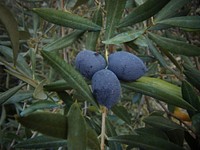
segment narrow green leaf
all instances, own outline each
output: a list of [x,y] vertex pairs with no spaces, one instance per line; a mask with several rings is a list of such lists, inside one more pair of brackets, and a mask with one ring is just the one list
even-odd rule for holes
[[9,98],[5,103],[6,104],[12,104],[20,102],[28,99],[32,98],[33,92],[32,90],[28,91],[30,90],[26,90],[26,92],[22,91],[19,91]]
[[[113,36],[116,29],[117,24],[118,25],[125,7],[126,1],[127,0],[106,0],[106,9],[107,13],[106,20],[106,25],[105,38],[106,40],[111,38]],[[114,8],[113,6],[114,4]]]
[[78,103],[73,103],[68,113],[68,149],[73,150],[86,150],[87,144],[87,139],[86,124],[85,120],[79,107]]
[[[91,32],[93,31],[89,32],[88,32],[86,40],[86,49],[92,50],[96,50],[96,46],[98,38],[99,38],[100,32],[101,31]],[[92,20],[93,22],[100,26],[102,26],[102,12],[100,8],[98,8],[95,12]]]
[[59,138],[66,139],[67,137],[67,125],[68,127],[67,119],[66,117],[60,114],[51,113],[43,112],[36,112],[38,113],[33,113],[27,116],[23,117],[16,117],[17,121],[23,125],[24,126],[28,128],[39,132],[46,135]]
[[43,56],[49,63],[63,78],[70,86],[78,91],[83,97],[87,101],[91,103],[96,106],[97,106],[97,104],[94,99],[90,89],[86,82],[79,72],[76,71],[72,66],[68,64],[63,60],[59,57],[57,56],[53,53],[48,52],[44,51],[41,51],[41,52]]
[[[113,137],[117,136],[117,134],[114,127],[112,123],[109,119],[110,118],[106,118],[106,135],[109,137]],[[108,145],[109,143],[109,148],[115,150],[122,149],[120,144],[116,142],[110,141],[109,141]]]
[[[27,76],[32,77],[31,69],[30,68],[24,57],[19,53],[18,56],[16,64],[16,67],[20,70],[24,72]],[[13,57],[13,53],[11,48],[4,46],[0,45],[0,53],[4,55],[7,61],[9,62],[11,62],[9,61],[14,62],[10,60],[12,60],[14,59]]]
[[168,130],[166,133],[170,140],[172,142],[178,145],[183,146],[184,140],[184,131],[181,129],[171,129],[173,130]]
[[183,150],[185,149],[171,142],[155,136],[151,135],[144,135],[146,136],[140,135],[120,135],[122,136],[112,137],[108,138],[109,141],[113,141],[118,142],[124,144],[131,145],[132,147],[136,147],[144,149],[153,150],[167,150],[171,149],[178,150]]
[[178,10],[189,2],[191,1],[189,0],[172,0],[166,5],[165,5],[157,15],[155,19],[155,22],[165,19],[171,16],[172,15]]
[[154,34],[149,32],[148,34],[150,38],[151,39],[159,46],[163,49],[167,50],[175,54],[185,55],[188,56],[199,56],[200,54],[200,48],[194,45],[189,44],[185,42],[179,41],[164,37]]
[[0,93],[0,105],[2,105],[4,103],[12,96],[22,88],[25,84],[20,84],[22,85],[19,85],[15,87],[11,88],[8,90],[2,93]]
[[128,112],[127,109],[122,106],[114,105],[111,109],[115,115],[124,121],[128,124],[131,124],[131,116]]
[[149,116],[143,119],[143,121],[147,124],[158,129],[160,129],[166,131],[172,130],[174,129],[178,129],[183,130],[183,127],[175,123],[168,119],[163,117],[164,116]]
[[170,25],[183,28],[196,29],[200,29],[200,16],[183,16],[181,17],[175,17],[167,19],[160,21],[156,22],[158,23]]
[[26,116],[31,113],[37,110],[42,109],[50,109],[55,108],[61,106],[59,105],[54,102],[47,100],[43,101],[39,101],[34,103],[20,113],[20,116]]
[[92,150],[100,150],[100,143],[99,142],[97,133],[87,124],[86,126],[87,134],[87,147]]
[[72,89],[70,85],[64,80],[60,80],[44,85],[44,89],[48,91],[62,91]]
[[[200,100],[195,90],[192,86],[191,84],[186,81],[183,81],[182,84],[182,88],[181,86],[182,91],[182,95],[183,99],[193,106],[197,110],[200,112]],[[194,115],[194,112],[188,111],[191,116]]]
[[17,22],[12,14],[9,9],[4,6],[5,5],[0,4],[0,21],[4,26],[6,29],[8,33],[12,44],[13,52],[13,60],[14,64],[16,64],[17,58],[19,51],[19,35],[18,26]]
[[195,110],[195,108],[183,99],[181,95],[181,91],[180,87],[165,81],[157,78],[146,77],[142,77],[135,82],[125,83],[127,82],[121,82],[122,87],[127,88],[136,92],[138,92],[152,97],[165,102],[168,104],[174,105],[183,108],[191,110]]
[[107,44],[121,44],[123,43],[132,41],[136,39],[145,32],[145,29],[141,29],[143,30],[139,30],[135,31],[136,30],[121,33],[112,38],[105,41],[102,41],[102,43]]
[[163,57],[158,51],[156,47],[155,47],[151,41],[151,40],[148,39],[150,38],[146,38],[146,39],[149,49],[152,54],[159,62],[163,67],[167,67],[168,65],[166,61]]
[[75,14],[73,14],[67,11],[58,10],[51,8],[33,8],[33,11],[39,15],[39,16],[48,21],[55,24],[63,26],[68,27],[75,29],[86,30],[90,30],[97,31],[101,29],[101,27],[97,25],[88,19],[82,17]]
[[200,125],[199,127],[200,121],[200,113],[196,114],[192,117],[192,125],[195,130],[195,131],[199,136],[200,134]]
[[61,37],[54,41],[49,44],[45,45],[43,48],[44,51],[50,51],[48,52],[53,51],[59,50],[68,46],[75,42],[84,32],[85,31],[75,31],[71,33],[70,34],[63,37]]
[[170,0],[147,0],[145,3],[139,6],[135,9],[128,15],[123,19],[121,21],[118,27],[125,27],[130,25],[134,25],[136,23],[140,22],[149,18],[154,15],[160,10],[162,9],[162,7],[166,5],[169,1]]
[[200,91],[200,71],[192,67],[188,66],[188,63],[186,66],[184,63],[184,73],[186,76],[188,81]]
[[14,146],[16,148],[31,149],[47,148],[47,149],[51,147],[52,148],[57,148],[63,146],[61,147],[66,147],[67,145],[67,140],[56,138],[45,136],[36,136],[38,137],[31,138],[23,141],[19,143]]
[[152,135],[163,139],[168,140],[169,139],[167,135],[161,130],[157,128],[147,127],[143,127],[145,128],[139,128],[134,130],[137,134],[145,136],[146,135]]

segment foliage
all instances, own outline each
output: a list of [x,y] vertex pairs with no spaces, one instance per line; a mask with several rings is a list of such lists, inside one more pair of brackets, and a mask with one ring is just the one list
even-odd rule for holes
[[[131,82],[121,81],[122,93],[120,102],[108,110],[105,126],[106,132],[105,148],[116,150],[125,149],[146,149],[150,150],[173,149],[189,149],[193,150],[200,149],[200,67],[200,44],[195,41],[199,41],[200,19],[198,15],[199,8],[193,8],[198,1],[192,0],[113,0],[82,0],[56,1],[25,0],[13,2],[7,1],[1,2],[0,7],[0,100],[1,107],[0,112],[0,149],[45,149],[49,148],[56,149],[100,149],[101,117],[102,108],[95,99],[92,93],[90,80],[84,78],[74,67],[74,58],[81,49],[88,49],[100,52],[107,60],[109,52],[125,50],[138,56],[144,61],[148,68],[148,72],[138,80]],[[176,115],[173,110],[179,110]]]

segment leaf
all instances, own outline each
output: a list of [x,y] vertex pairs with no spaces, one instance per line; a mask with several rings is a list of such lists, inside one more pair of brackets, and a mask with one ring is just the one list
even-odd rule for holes
[[43,89],[43,85],[45,81],[44,79],[43,81],[38,84],[34,91],[33,96],[34,98],[39,100],[43,100],[47,99],[47,95],[44,91]]
[[109,141],[113,141],[128,145],[131,145],[133,147],[138,147],[143,149],[154,150],[167,150],[171,149],[180,150],[184,150],[183,148],[171,142],[155,136],[151,135],[144,135],[146,136],[140,135],[120,135],[122,136],[112,137],[108,138]]
[[11,88],[8,90],[2,93],[0,93],[0,105],[2,105],[4,103],[12,96],[22,88],[25,84],[21,84],[21,85],[16,86],[12,88]]
[[175,17],[167,19],[157,22],[158,23],[170,25],[183,28],[196,29],[200,29],[200,16],[184,16],[180,17]]
[[164,131],[167,131],[177,129],[183,130],[184,128],[181,126],[175,123],[170,120],[165,118],[162,116],[149,116],[145,118],[144,117],[143,122],[144,122],[149,125],[155,128],[160,129]]
[[[182,81],[182,85],[181,87],[182,91],[182,95],[183,99],[193,106],[197,110],[200,112],[200,100],[195,90],[192,86],[191,84],[186,81]],[[194,115],[195,113],[193,110],[192,112],[190,111],[187,112],[190,114],[190,117]]]
[[68,149],[75,150],[86,150],[87,142],[86,121],[85,123],[85,121],[81,111],[78,105],[79,104],[75,102],[71,107],[68,113]]
[[17,58],[19,51],[19,37],[20,39],[19,35],[18,26],[17,22],[12,14],[9,9],[4,6],[5,5],[0,4],[0,22],[3,24],[7,31],[9,35],[11,42],[13,50],[13,60],[14,64],[16,64]]
[[[111,122],[107,117],[106,120],[106,134],[108,137],[112,137],[117,136],[117,134],[114,127]],[[110,141],[107,143],[109,144],[109,148],[115,150],[121,150],[122,149],[120,144],[116,142]]]
[[187,65],[185,64],[183,65],[184,69],[184,73],[186,76],[188,81],[200,91],[200,71],[192,67],[188,66],[188,63]]
[[169,1],[169,3],[165,5],[157,15],[155,18],[155,22],[158,22],[159,21],[167,18],[174,14],[176,11],[185,5],[189,2],[191,1],[189,0],[173,0]]
[[199,127],[200,121],[200,113],[196,114],[192,117],[192,125],[195,130],[195,131],[199,136],[200,134],[200,125]]
[[8,99],[5,103],[6,104],[12,104],[20,102],[28,99],[32,98],[33,92],[32,90],[26,90],[26,92],[22,91],[20,91],[16,93]]
[[171,142],[172,142],[178,145],[183,146],[184,138],[184,131],[181,129],[172,129],[174,130],[170,130],[165,133],[168,135],[168,136]]
[[145,29],[141,29],[143,30],[138,30],[136,31],[134,30],[126,32],[121,33],[114,37],[105,41],[102,41],[102,43],[107,44],[121,44],[123,43],[132,41],[136,39],[145,32]]
[[42,109],[50,109],[55,108],[61,106],[59,105],[54,102],[47,100],[44,101],[39,101],[32,104],[27,108],[20,113],[20,116],[26,116],[31,113],[37,110]]
[[[18,56],[16,64],[17,68],[21,70],[22,72],[23,70],[23,73],[30,77],[32,77],[31,69],[30,68],[24,57],[23,58],[22,54],[19,53]],[[12,49],[8,47],[0,45],[0,53],[4,55],[7,61],[13,60],[14,59],[13,56]]]
[[87,137],[87,147],[89,147],[89,149],[94,150],[100,150],[100,145],[99,141],[97,137],[98,137],[97,133],[87,124],[86,123]]
[[102,28],[101,27],[97,25],[88,19],[82,17],[75,14],[73,14],[67,11],[58,10],[51,8],[33,8],[33,11],[39,15],[39,16],[48,21],[55,24],[63,26],[68,27],[75,29],[86,30],[98,31]]
[[157,0],[148,0],[143,4],[141,5],[136,8],[129,14],[123,19],[121,21],[118,27],[124,27],[129,26],[147,19],[154,15],[160,10],[162,9],[162,7],[166,5],[169,1],[170,0],[161,0],[163,1]]
[[67,140],[56,138],[45,136],[38,136],[33,138],[27,139],[19,143],[14,146],[16,148],[31,149],[47,148],[47,149],[51,147],[52,148],[57,148],[63,146],[61,147],[66,147],[67,145]]
[[[105,38],[106,40],[111,38],[114,34],[117,24],[118,25],[125,7],[126,1],[124,0],[107,0],[105,1],[106,3],[106,9],[107,13],[106,20],[106,25]],[[114,8],[113,6],[114,3]]]
[[124,121],[128,124],[130,125],[131,123],[131,116],[128,112],[127,109],[122,106],[114,105],[111,109],[115,115]]
[[61,37],[54,41],[49,44],[45,45],[43,48],[44,51],[50,51],[48,52],[53,51],[59,50],[68,46],[75,42],[84,32],[85,31],[75,31],[71,33],[70,34],[63,37]]
[[75,70],[72,66],[68,64],[63,60],[57,56],[52,53],[44,51],[41,51],[41,52],[43,56],[48,62],[63,78],[71,87],[75,89],[79,92],[85,100],[91,103],[96,106],[97,106],[97,104],[94,99],[90,89],[86,82],[80,73]]
[[[100,33],[100,31],[92,32],[93,31],[89,32],[88,32],[86,40],[86,49],[90,50],[94,50],[95,52],[96,48],[97,40],[98,40]],[[100,8],[98,8],[95,12],[92,20],[93,22],[100,26],[102,26],[102,12]]]
[[167,140],[169,140],[168,135],[167,137],[166,133],[159,129],[150,127],[146,127],[142,128],[139,128],[134,130],[137,134],[145,136],[146,135],[151,135]]
[[67,145],[67,141],[65,140],[50,137],[38,136],[39,137],[30,138],[32,139],[25,140],[14,146],[16,148],[31,149],[38,149],[45,148],[47,149],[51,147],[51,148],[66,147]]
[[163,67],[167,67],[168,65],[166,61],[163,57],[158,51],[156,47],[155,47],[151,41],[152,40],[148,40],[150,39],[146,37],[146,41],[148,45],[149,49],[152,54],[159,62]]
[[132,90],[133,90],[136,92],[138,92],[152,97],[165,102],[172,105],[191,110],[195,110],[195,108],[187,102],[183,100],[183,99],[181,96],[181,91],[180,87],[165,81],[157,78],[146,77],[142,77],[135,82],[125,83],[127,82],[121,82],[122,87]]
[[64,116],[60,114],[43,112],[36,112],[38,113],[33,113],[29,115],[24,117],[20,117],[18,116],[16,117],[17,121],[27,128],[34,130],[46,135],[59,138],[66,139],[68,130],[67,132],[68,127],[67,118]]
[[200,54],[200,48],[194,45],[189,44],[185,42],[179,41],[164,37],[154,34],[149,32],[148,34],[151,40],[152,40],[159,46],[163,49],[167,50],[175,54],[177,54],[189,56],[199,56]]
[[21,73],[14,70],[9,70],[5,69],[6,72],[12,75],[25,82],[34,87],[37,87],[37,81],[32,79],[32,78],[29,77],[24,74]]
[[62,91],[72,89],[70,85],[68,84],[67,83],[65,80],[60,80],[44,85],[44,89],[48,91]]

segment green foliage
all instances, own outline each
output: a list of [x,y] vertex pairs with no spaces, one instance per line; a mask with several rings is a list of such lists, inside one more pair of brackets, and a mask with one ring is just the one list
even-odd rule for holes
[[[0,3],[0,23],[1,27],[0,46],[0,149],[67,149],[100,150],[102,146],[101,130],[105,129],[105,149],[119,150],[124,149],[146,149],[150,150],[189,149],[193,150],[200,149],[200,95],[200,56],[199,33],[200,27],[199,10],[200,6],[194,6],[198,0],[134,0],[99,0],[55,1],[25,0],[13,2],[8,1]],[[105,120],[105,128],[102,123],[101,114],[103,109],[99,105],[92,94],[91,81],[85,78],[75,69],[74,62],[76,56],[83,48],[98,52],[107,59],[110,53],[123,50],[134,54],[141,58],[149,69],[144,76],[135,81],[130,82],[120,81],[122,89],[121,100],[108,111]],[[180,109],[179,113],[175,113],[176,108]]]

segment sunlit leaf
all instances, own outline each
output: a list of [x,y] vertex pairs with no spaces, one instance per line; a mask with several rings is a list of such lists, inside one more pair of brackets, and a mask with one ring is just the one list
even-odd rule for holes
[[[116,29],[117,24],[118,25],[123,13],[126,2],[125,0],[108,0],[104,1],[106,2],[106,9],[107,13],[106,20],[106,25],[105,38],[106,40],[111,38],[113,36]],[[114,4],[114,8],[113,6]]]
[[147,0],[145,3],[139,6],[135,9],[123,19],[121,21],[118,27],[125,27],[130,25],[134,25],[136,23],[140,22],[149,18],[154,15],[164,6],[170,1],[168,0]]
[[136,147],[151,150],[165,150],[174,149],[179,150],[183,150],[185,149],[171,142],[161,138],[157,137],[153,135],[121,135],[122,136],[112,137],[108,138],[109,141],[113,141],[128,145],[131,145],[132,147]]
[[122,83],[122,87],[147,95],[153,97],[157,99],[165,102],[168,104],[174,105],[177,106],[191,110],[195,110],[195,108],[183,99],[181,95],[181,91],[180,87],[165,81],[157,78],[146,77],[142,77],[135,82],[125,83],[127,82],[120,82]]
[[156,16],[155,18],[155,22],[165,19],[172,15],[179,9],[185,5],[189,2],[191,1],[189,0],[170,0],[172,1],[168,1],[170,2],[164,6],[161,10]]
[[31,138],[23,141],[15,145],[15,148],[31,149],[47,148],[47,149],[51,147],[52,148],[57,148],[63,146],[61,147],[66,147],[67,145],[67,140],[56,138],[45,136],[36,136],[38,137]]
[[44,92],[43,85],[45,81],[44,79],[43,81],[38,84],[34,91],[33,96],[35,99],[43,100],[47,99],[47,94]]
[[44,51],[42,51],[42,54],[43,56],[48,62],[63,78],[70,86],[78,91],[83,97],[87,101],[91,103],[96,106],[97,106],[97,104],[94,99],[93,97],[90,89],[86,82],[79,72],[76,71],[72,66],[68,64],[63,60],[59,57],[52,53]]
[[149,32],[148,34],[150,38],[151,39],[160,47],[163,49],[167,50],[175,54],[177,54],[189,56],[199,56],[200,54],[200,48],[194,45],[189,44],[185,42],[172,39],[160,36]]
[[43,49],[45,51],[50,51],[48,52],[52,51],[59,50],[68,46],[75,42],[84,32],[85,31],[75,31],[71,33],[70,34],[63,37],[61,37],[50,43],[44,46]]
[[48,21],[55,24],[59,25],[76,29],[85,30],[92,30],[97,31],[101,29],[101,27],[97,25],[88,19],[82,17],[75,14],[71,13],[67,11],[58,10],[51,8],[33,8],[33,11],[39,15],[39,16]]
[[8,33],[12,44],[13,52],[13,61],[15,65],[16,63],[19,50],[19,34],[17,21],[15,19],[13,15],[8,8],[7,9],[4,5],[0,4],[0,21],[5,27]]
[[16,86],[12,88],[11,88],[8,90],[2,93],[0,93],[0,104],[1,104],[5,103],[8,99],[21,89],[25,84],[21,84],[21,85]]
[[102,41],[102,43],[107,44],[119,44],[131,41],[136,39],[145,32],[145,29],[141,29],[143,30],[135,30],[121,33],[114,37],[105,41]]
[[24,126],[28,128],[39,132],[49,136],[66,139],[67,137],[67,127],[68,129],[67,117],[64,116],[60,114],[43,112],[37,112],[24,117],[16,117],[17,121],[23,125]]
[[68,149],[75,150],[86,150],[87,142],[86,121],[85,123],[85,121],[79,106],[78,103],[73,103],[68,113]]
[[157,22],[158,23],[170,25],[183,28],[196,29],[200,29],[200,16],[184,16],[180,17],[175,17],[167,19]]

